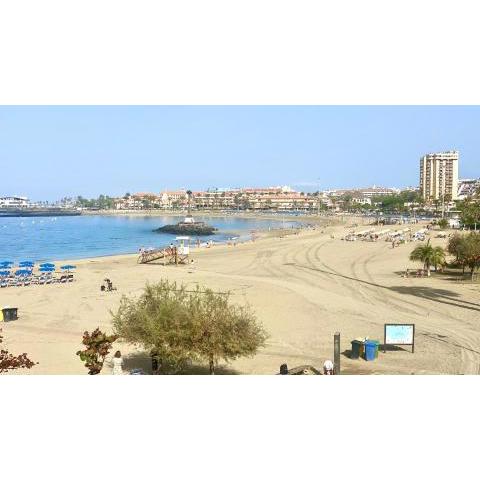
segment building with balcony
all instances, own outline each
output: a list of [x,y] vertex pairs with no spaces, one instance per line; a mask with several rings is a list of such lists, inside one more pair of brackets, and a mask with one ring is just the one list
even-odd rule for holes
[[447,152],[430,153],[423,156],[420,160],[420,192],[425,202],[438,201],[451,201],[457,199],[458,187],[458,175],[459,151],[445,151]]

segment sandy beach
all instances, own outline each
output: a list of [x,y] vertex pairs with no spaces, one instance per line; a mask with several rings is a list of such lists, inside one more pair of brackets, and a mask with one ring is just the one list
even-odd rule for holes
[[[86,370],[75,354],[80,347],[83,331],[97,328],[111,330],[110,310],[115,310],[122,295],[138,295],[146,283],[166,278],[191,285],[204,285],[219,291],[231,291],[233,302],[249,302],[270,335],[267,346],[252,358],[243,358],[224,366],[223,373],[254,374],[277,374],[280,364],[286,363],[291,367],[307,364],[320,368],[325,360],[333,358],[333,334],[341,332],[342,372],[348,374],[475,374],[479,372],[480,348],[480,309],[477,284],[455,281],[447,276],[426,278],[402,278],[405,269],[421,267],[407,260],[416,243],[408,243],[393,249],[390,242],[346,242],[339,239],[349,231],[344,225],[308,230],[280,238],[277,231],[266,233],[259,240],[233,246],[221,245],[193,252],[194,263],[187,266],[139,265],[136,254],[79,260],[74,283],[8,288],[1,290],[1,305],[19,307],[19,321],[0,323],[8,350],[18,353],[27,352],[32,359],[40,363],[31,370],[15,372],[31,374],[85,374]],[[388,323],[416,323],[415,354],[408,347],[379,354],[378,360],[371,362],[349,359],[350,340],[366,336],[383,341],[383,324]],[[148,371],[149,365],[144,353],[130,345],[118,344],[125,357],[127,368],[141,367]],[[113,292],[100,292],[100,285],[107,276],[119,290]],[[445,245],[446,240],[431,238],[434,245]]]

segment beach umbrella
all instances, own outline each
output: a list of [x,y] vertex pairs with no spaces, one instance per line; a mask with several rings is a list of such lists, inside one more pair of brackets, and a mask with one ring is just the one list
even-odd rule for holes
[[15,263],[11,261],[3,261],[1,262],[0,263],[0,267],[3,268],[8,268],[8,267],[13,265]]
[[10,272],[8,271],[0,271],[0,276],[6,276],[10,275]]
[[43,263],[39,265],[42,269],[44,267],[51,268],[55,268],[55,264],[51,263]]
[[51,272],[55,271],[55,268],[53,267],[40,267],[39,271],[42,272]]
[[76,268],[76,266],[72,265],[64,265],[60,267],[62,270],[66,270],[68,271]]
[[34,262],[30,261],[23,261],[19,263],[19,267],[32,267],[34,266]]
[[31,270],[21,269],[19,271],[18,269],[15,273],[16,276],[26,276],[31,274]]

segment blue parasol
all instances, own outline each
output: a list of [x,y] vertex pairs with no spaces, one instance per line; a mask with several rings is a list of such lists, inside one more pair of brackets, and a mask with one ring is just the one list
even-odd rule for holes
[[8,271],[0,271],[0,276],[9,276],[10,274],[10,272]]
[[0,263],[0,267],[5,268],[14,264],[14,262],[10,261],[3,261],[1,262]]
[[55,268],[53,267],[40,267],[39,271],[42,272],[51,272],[55,271]]
[[76,266],[72,265],[64,265],[60,267],[63,270],[71,270],[76,268]]
[[39,265],[42,269],[42,267],[55,268],[55,264],[51,263],[43,263]]
[[19,263],[19,267],[32,267],[34,266],[34,262],[30,261],[23,261]]
[[19,271],[18,269],[15,273],[16,276],[26,276],[31,274],[31,270],[21,269]]

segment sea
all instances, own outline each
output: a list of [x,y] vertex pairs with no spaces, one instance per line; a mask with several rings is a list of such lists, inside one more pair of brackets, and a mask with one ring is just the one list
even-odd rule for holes
[[[0,218],[0,261],[9,261],[18,262],[28,260],[36,262],[86,258],[122,254],[136,253],[141,248],[156,248],[166,246],[175,240],[175,235],[155,232],[153,230],[166,224],[171,224],[180,221],[182,217],[160,216],[103,216],[99,215],[91,216],[58,217],[44,217],[28,218],[24,217]],[[288,221],[231,217],[194,217],[198,221],[204,221],[218,229],[217,234],[200,237],[202,241],[224,242],[237,236],[240,241],[251,237],[251,231],[283,227],[288,228],[295,226],[298,222]]]

